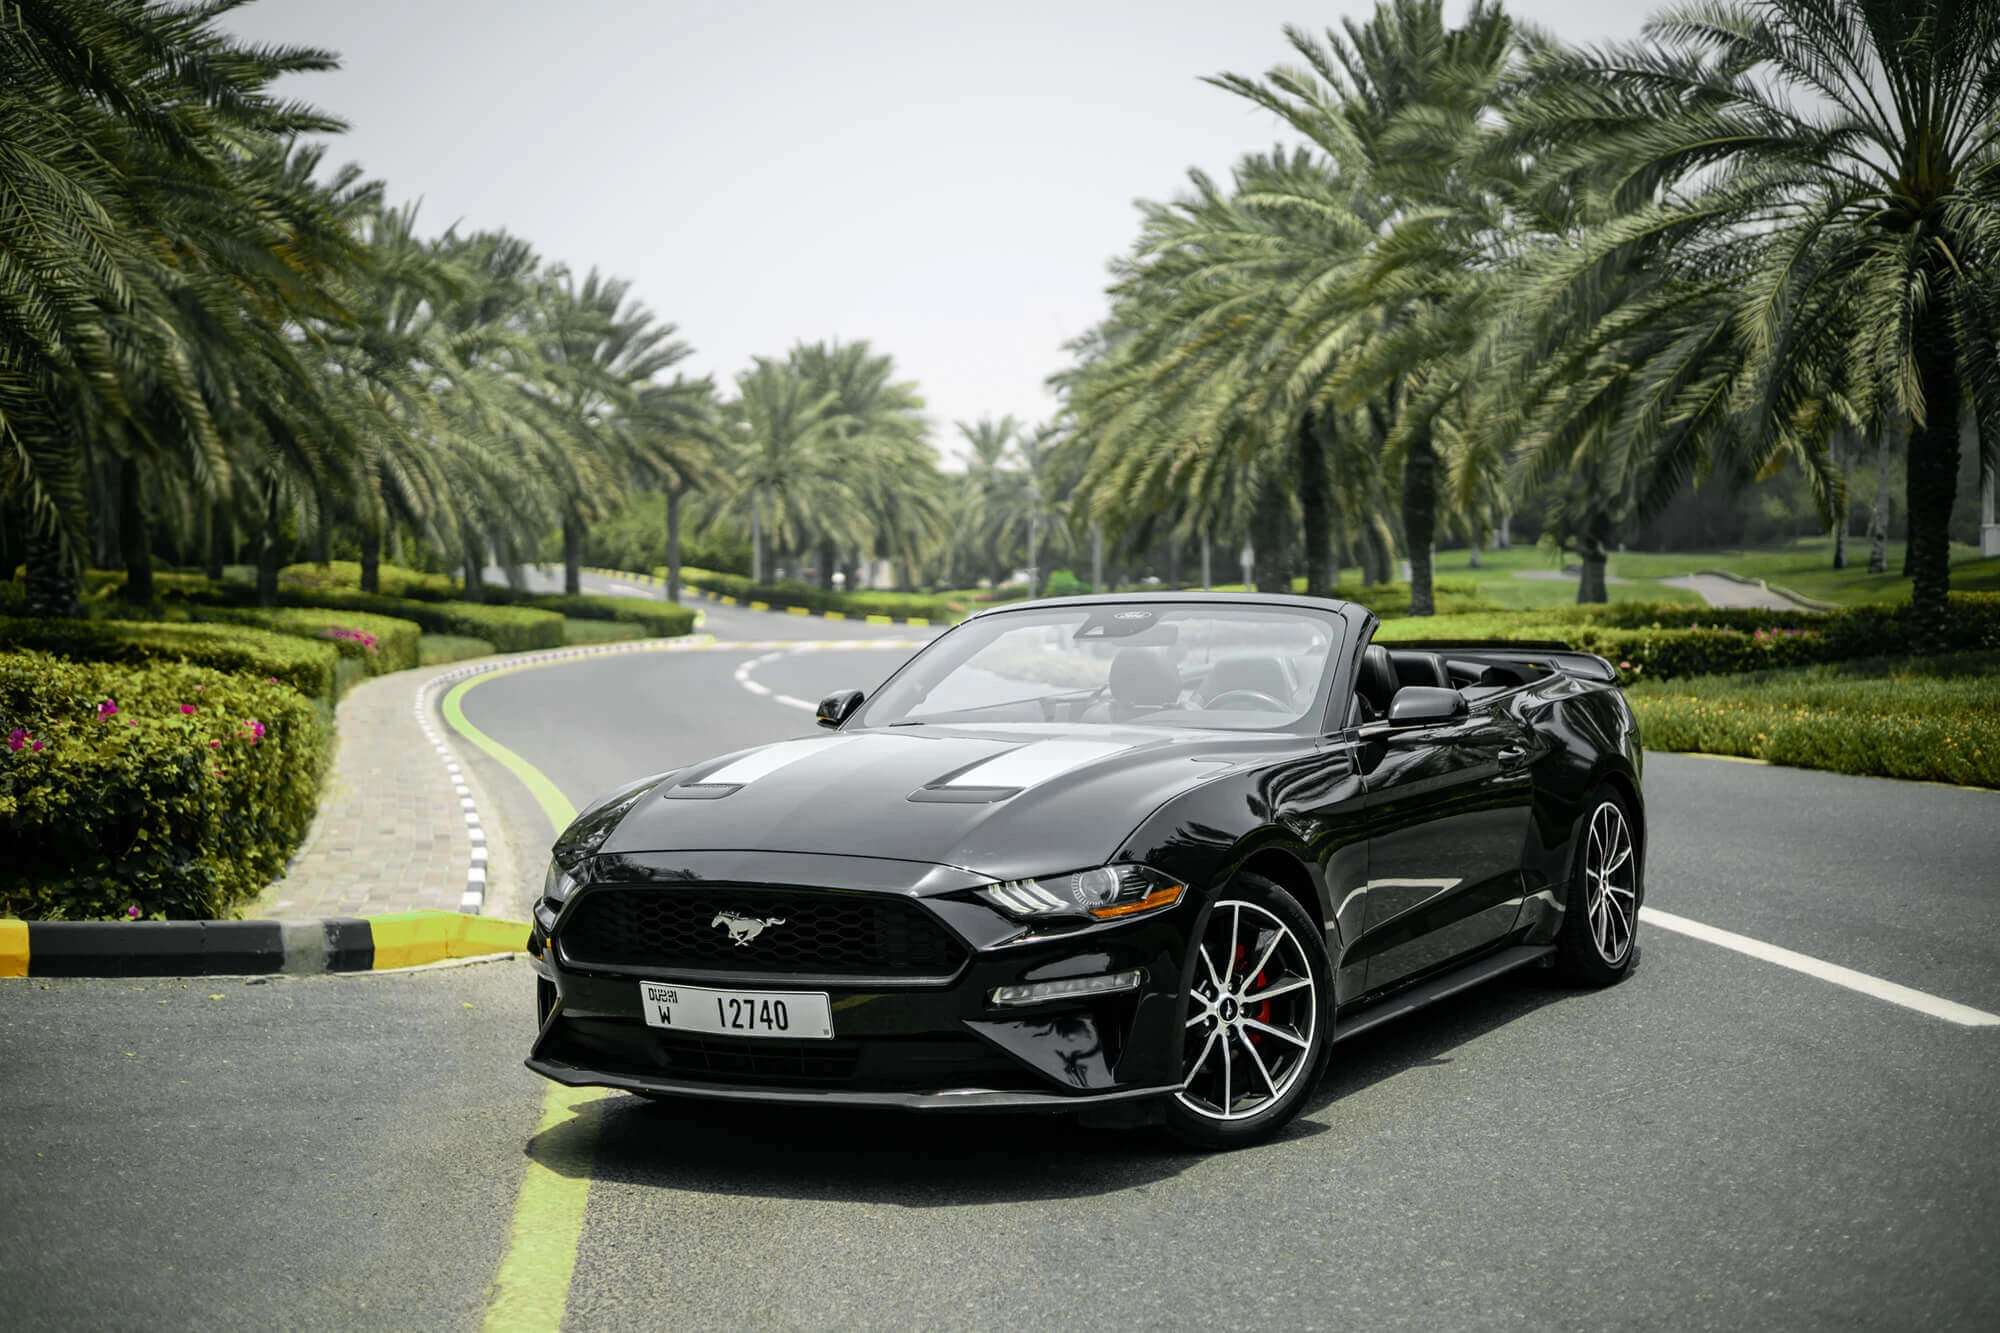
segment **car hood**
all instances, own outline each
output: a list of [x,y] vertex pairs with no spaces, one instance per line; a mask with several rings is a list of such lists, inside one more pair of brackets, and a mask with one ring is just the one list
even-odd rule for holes
[[595,850],[606,854],[752,850],[874,857],[949,865],[1001,879],[1079,868],[1108,861],[1139,822],[1170,798],[1244,763],[1268,760],[1274,750],[1310,747],[1300,738],[1107,726],[1017,726],[866,730],[776,743],[691,766],[632,799]]

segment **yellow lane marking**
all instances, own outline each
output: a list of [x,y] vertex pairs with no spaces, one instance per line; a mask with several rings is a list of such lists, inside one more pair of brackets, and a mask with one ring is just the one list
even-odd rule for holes
[[526,664],[484,673],[456,685],[443,699],[442,709],[445,720],[453,729],[491,756],[518,777],[549,818],[556,833],[560,834],[575,819],[576,809],[545,775],[515,752],[489,737],[465,718],[462,709],[462,698],[473,689],[489,681],[514,673],[558,664],[569,659],[553,659],[546,662]]
[[608,1089],[572,1088],[552,1083],[547,1086],[540,1124],[528,1147],[528,1160],[504,1254],[489,1299],[482,1328],[490,1331],[559,1330],[563,1318],[587,1207],[596,1142]]

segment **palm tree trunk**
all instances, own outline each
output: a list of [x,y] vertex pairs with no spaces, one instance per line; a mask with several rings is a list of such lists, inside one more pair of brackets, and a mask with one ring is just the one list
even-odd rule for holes
[[360,545],[360,587],[363,592],[374,594],[380,592],[380,562],[382,542],[382,533],[379,525],[371,521],[363,523]]
[[1511,549],[1511,512],[1503,511],[1500,517],[1500,522],[1494,544],[1496,549],[1502,550]]
[[1911,619],[1912,649],[1925,654],[1944,651],[1948,620],[1949,563],[1948,526],[1955,498],[1961,436],[1959,384],[1945,311],[1929,314],[1930,327],[1922,336],[1920,375],[1926,414],[1922,427],[1911,432],[1908,465],[1909,567],[1913,584]]
[[35,617],[70,618],[78,614],[79,579],[76,564],[65,536],[59,527],[44,528],[31,520],[25,543],[25,594],[29,613]]
[[1481,568],[1481,554],[1482,538],[1476,533],[1471,537],[1468,561],[1468,567],[1474,569]]
[[204,552],[203,570],[206,577],[213,581],[219,581],[223,576],[225,548],[229,537],[229,521],[224,505],[211,501],[207,506],[206,540]]
[[1208,531],[1204,530],[1201,535],[1201,564],[1202,586],[1204,591],[1212,591],[1211,558],[1211,537]]
[[1329,533],[1329,506],[1325,452],[1312,413],[1306,413],[1298,428],[1298,472],[1305,561],[1306,595],[1314,597],[1332,597],[1334,581],[1328,577]]
[[276,482],[269,482],[266,488],[266,499],[258,549],[256,575],[256,604],[261,607],[271,607],[277,605],[278,591],[278,576],[282,561],[278,488]]
[[1606,580],[1606,567],[1608,558],[1604,541],[1605,535],[1594,522],[1579,539],[1578,548],[1582,564],[1577,600],[1578,604],[1604,604],[1608,602],[1608,590]]
[[149,605],[155,600],[155,594],[147,519],[144,507],[141,478],[136,460],[128,457],[121,462],[118,480],[119,498],[118,530],[121,559],[127,573],[122,600],[137,605]]
[[584,525],[575,512],[565,514],[562,524],[562,537],[564,568],[564,591],[566,595],[575,596],[581,593],[580,577]]
[[666,598],[677,605],[681,599],[680,507],[685,493],[679,488],[669,489],[666,498],[667,549],[667,571]]
[[485,602],[483,574],[486,557],[486,545],[483,532],[469,526],[463,532],[464,600],[476,603]]
[[1092,544],[1092,593],[1104,592],[1103,581],[1103,543],[1101,526],[1094,522],[1091,526]]
[[1889,523],[1889,459],[1902,426],[1900,414],[1891,409],[1884,412],[1878,428],[1876,494],[1870,522],[1870,552],[1867,569],[1870,574],[1885,574],[1887,568],[1886,547]]
[[1842,484],[1834,524],[1833,568],[1841,571],[1848,567],[1848,541],[1850,518],[1846,469],[1858,452],[1851,427],[1844,424],[1834,432],[1832,440],[1832,459],[1835,473]]
[[753,586],[762,586],[764,579],[764,558],[761,516],[761,494],[753,491],[751,520],[752,534],[752,569],[751,574]]
[[834,543],[831,538],[823,536],[819,542],[816,557],[816,569],[819,585],[822,591],[831,592],[833,588],[833,576],[837,555]]
[[1405,538],[1410,562],[1411,616],[1430,616],[1436,612],[1432,576],[1432,548],[1434,537],[1436,505],[1435,479],[1436,459],[1429,432],[1426,427],[1410,443],[1404,470],[1403,511]]

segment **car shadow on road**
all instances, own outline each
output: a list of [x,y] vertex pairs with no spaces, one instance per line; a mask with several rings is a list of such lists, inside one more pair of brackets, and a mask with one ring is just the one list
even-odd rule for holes
[[[1171,1179],[1206,1159],[1151,1129],[1085,1130],[1067,1116],[910,1113],[667,1101],[615,1094],[578,1119],[539,1135],[528,1151],[564,1175],[589,1171],[595,1181],[714,1194],[922,1207],[994,1204],[1109,1194]],[[1336,1046],[1331,1068],[1301,1114],[1274,1142],[1292,1143],[1331,1131],[1321,1112],[1334,1102],[1410,1068],[1449,1062],[1446,1052],[1547,1005],[1591,994],[1550,984],[1544,975],[1515,974]],[[594,1130],[594,1151],[574,1152]]]

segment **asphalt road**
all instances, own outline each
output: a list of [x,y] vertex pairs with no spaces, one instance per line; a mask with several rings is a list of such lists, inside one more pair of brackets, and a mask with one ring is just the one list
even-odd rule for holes
[[[1061,1121],[794,1114],[605,1101],[565,1322],[566,1327],[1242,1325],[1488,1327],[1989,1327],[2000,1289],[1999,1029],[1967,1029],[1680,935],[1642,929],[1643,960],[1627,983],[1602,993],[1560,991],[1519,975],[1343,1046],[1311,1110],[1277,1144],[1203,1159],[1139,1133],[1079,1130]],[[0,1269],[13,1279],[7,1312],[23,1326],[476,1326],[498,1262],[541,1094],[518,1063],[531,1029],[527,969],[502,964],[393,977],[276,982],[0,982]],[[1656,755],[1647,767],[1652,906],[1978,1007],[2000,1012],[2000,795]],[[875,683],[907,650],[863,648],[610,656],[497,677],[464,696],[468,718],[541,768],[574,802],[635,775],[811,729],[810,714],[777,701]],[[755,616],[743,638],[867,628]]]

